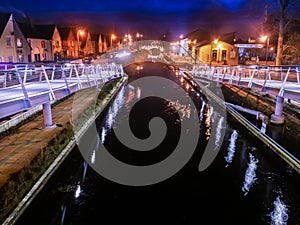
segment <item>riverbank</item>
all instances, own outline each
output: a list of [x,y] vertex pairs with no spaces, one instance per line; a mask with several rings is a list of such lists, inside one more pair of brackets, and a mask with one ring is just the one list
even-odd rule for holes
[[37,113],[22,123],[10,129],[0,136],[0,200],[1,204],[0,209],[0,222],[3,222],[34,184],[74,137],[82,125],[86,123],[91,113],[97,114],[103,110],[107,104],[127,79],[127,77],[122,77],[110,81],[101,86],[84,89],[77,92],[52,105],[52,112],[53,120],[56,126],[55,128],[43,129],[43,115]]
[[[262,112],[270,118],[273,113],[274,114],[276,101],[275,96],[271,96],[271,95],[241,87],[237,87],[229,84],[223,84],[221,88],[225,99],[225,101],[242,106],[248,108]],[[287,135],[293,138],[295,142],[300,144],[300,108],[295,104],[290,103],[286,100],[283,109],[283,113],[285,120],[283,127]],[[271,125],[275,127],[281,127],[276,125]]]

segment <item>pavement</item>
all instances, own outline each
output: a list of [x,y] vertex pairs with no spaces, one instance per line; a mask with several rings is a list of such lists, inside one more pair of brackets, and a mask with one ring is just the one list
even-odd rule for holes
[[52,106],[53,123],[57,126],[53,128],[43,128],[44,120],[42,114],[37,116],[34,120],[28,122],[22,125],[14,132],[3,137],[0,141],[0,188],[7,183],[12,175],[19,172],[24,168],[29,165],[32,160],[43,151],[44,151],[46,146],[65,129],[71,125],[73,120],[79,115],[94,102],[97,93],[94,88],[80,90],[80,94],[76,94],[76,100],[81,104],[77,104],[75,109],[73,104],[74,100],[74,95],[72,95]]

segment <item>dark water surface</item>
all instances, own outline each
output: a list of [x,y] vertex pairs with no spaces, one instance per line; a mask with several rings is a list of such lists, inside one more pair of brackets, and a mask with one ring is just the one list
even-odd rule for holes
[[[123,88],[110,105],[97,121],[98,138],[112,155],[125,163],[138,166],[148,166],[160,161],[171,155],[173,150],[177,146],[181,130],[180,123],[191,118],[200,118],[200,123],[183,132],[193,135],[198,130],[198,144],[196,150],[187,164],[170,178],[154,184],[143,186],[133,186],[116,183],[101,176],[89,166],[99,154],[92,149],[86,149],[91,158],[85,162],[78,148],[74,149],[68,158],[46,187],[16,224],[27,224],[69,224],[172,224],[226,224],[253,225],[270,224],[274,225],[295,224],[300,224],[300,182],[299,175],[275,154],[253,136],[244,128],[228,115],[224,117],[214,107],[208,107],[206,98],[200,94],[187,82],[163,64],[144,63],[144,71],[136,71],[134,65],[126,69],[130,77],[128,88]],[[132,131],[138,138],[143,139],[149,137],[150,133],[147,127],[151,118],[160,116],[167,123],[167,135],[158,147],[150,151],[135,151],[123,145],[116,137],[114,130],[118,128],[121,123],[129,121]],[[154,97],[140,98],[145,91],[137,86],[130,86],[131,80],[151,75],[167,77],[180,84],[189,93],[174,101]],[[207,169],[200,172],[198,168],[209,139],[213,139],[216,146],[220,145],[216,157]],[[193,110],[186,102],[187,97],[195,102],[197,110]],[[124,120],[116,119],[118,114],[121,115],[130,110],[129,118],[124,117]],[[136,98],[141,99],[133,108],[129,105]],[[91,138],[89,146],[94,146],[96,142]],[[174,86],[174,90],[179,87]]]

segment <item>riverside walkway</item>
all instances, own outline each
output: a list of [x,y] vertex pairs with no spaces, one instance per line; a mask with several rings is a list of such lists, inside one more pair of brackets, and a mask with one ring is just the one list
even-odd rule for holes
[[[58,146],[65,146],[70,144],[73,137],[72,130],[76,133],[74,123],[84,115],[86,115],[86,110],[92,106],[95,106],[95,100],[98,96],[100,91],[105,87],[105,82],[96,86],[87,87],[77,91],[76,95],[69,95],[64,98],[63,101],[59,101],[52,105],[52,118],[56,125],[48,129],[44,129],[44,119],[42,114],[36,114],[33,119],[19,126],[4,136],[0,137],[0,189],[4,191],[0,197],[1,203],[0,214],[0,223],[4,218],[1,217],[11,211],[17,202],[14,202],[14,198],[20,201],[20,197],[28,192],[28,188],[33,184],[26,180],[34,179],[35,183],[37,178],[34,178],[34,173],[29,177],[23,177],[19,175],[25,168],[25,174],[31,173],[33,169],[37,174],[41,167],[48,167],[47,160],[51,162],[54,160],[55,152],[60,151]],[[99,110],[101,111],[122,85],[126,81],[126,77],[115,79],[114,86],[104,90],[106,96],[102,101]],[[37,163],[37,157],[42,163],[36,170],[32,167],[32,163]],[[3,224],[8,224],[18,215],[14,215],[6,220],[10,222]],[[17,182],[21,182],[20,187],[16,186]],[[15,180],[13,175],[17,175],[19,178]],[[79,103],[74,107],[74,102]],[[32,169],[26,169],[27,167]],[[28,200],[27,198],[26,205]]]

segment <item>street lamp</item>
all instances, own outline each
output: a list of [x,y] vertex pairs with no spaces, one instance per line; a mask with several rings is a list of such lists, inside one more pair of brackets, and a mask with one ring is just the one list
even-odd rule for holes
[[213,57],[213,45],[217,45],[217,44],[219,40],[217,38],[215,39],[211,42],[210,55],[210,67],[212,65]]
[[266,67],[267,65],[267,59],[269,44],[269,37],[266,35],[265,35],[260,38],[262,42],[266,42],[266,48],[265,61]]
[[111,36],[111,40],[110,47],[112,51],[112,48],[113,40],[117,39],[116,38],[116,37],[113,33]]
[[142,39],[143,35],[144,34],[137,33],[136,35],[136,39],[137,41]]
[[218,57],[218,66],[219,64],[219,63],[222,59],[221,51],[222,47],[223,47],[221,43],[219,44],[218,45],[218,52],[219,50]]
[[80,29],[77,31],[77,38],[78,52],[78,56],[79,58],[80,46],[79,36],[83,36],[85,33],[85,31]]

